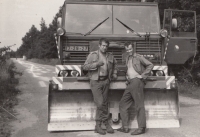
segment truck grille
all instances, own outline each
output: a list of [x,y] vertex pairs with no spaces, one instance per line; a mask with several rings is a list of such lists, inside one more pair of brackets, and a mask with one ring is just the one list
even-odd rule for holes
[[160,63],[161,61],[162,50],[161,41],[156,40],[154,41],[140,41],[136,43],[136,52],[141,55],[142,55],[148,59],[153,63]]
[[122,56],[125,51],[124,48],[110,48],[109,47],[108,52],[112,53],[117,61],[118,64],[122,64]]
[[[89,51],[70,51],[70,56],[70,58],[69,59],[65,58],[63,58],[63,64],[84,64],[85,61],[87,56],[89,53]],[[85,46],[89,48],[89,41],[73,41],[69,40],[71,41],[63,42],[64,47],[63,45],[63,50],[66,52],[69,52],[69,51],[67,51],[67,46]]]
[[[161,41],[157,40],[152,40],[150,41],[136,41],[136,52],[141,55],[142,55],[147,58],[153,63],[160,63],[161,59]],[[75,41],[69,40],[71,41],[63,42],[63,51],[65,52],[69,52],[69,51],[66,51],[67,46],[87,46],[89,51],[70,51],[70,59],[64,58],[63,59],[63,64],[72,64],[77,65],[75,64],[83,65],[88,55],[90,50],[89,47],[89,41],[85,41],[81,40],[82,41],[73,40]],[[111,52],[117,60],[118,64],[123,64],[124,62],[123,58],[123,54],[125,51],[123,47],[113,48],[115,47],[109,47],[108,52]],[[153,59],[152,59],[148,57],[155,56],[155,55],[160,57],[159,58]],[[115,43],[125,43],[122,41],[118,41]]]

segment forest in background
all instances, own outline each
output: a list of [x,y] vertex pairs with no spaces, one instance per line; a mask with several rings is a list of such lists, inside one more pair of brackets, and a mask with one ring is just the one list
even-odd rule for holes
[[44,19],[42,17],[40,25],[40,30],[38,30],[33,24],[32,26],[22,39],[22,45],[18,48],[16,52],[12,52],[11,54],[11,58],[13,56],[17,57],[21,57],[24,55],[29,59],[35,58],[42,59],[58,58],[57,51],[57,49],[55,41],[54,33],[56,33],[57,27],[57,18],[61,16],[61,8],[58,13],[55,16],[52,21],[52,23],[47,26]]

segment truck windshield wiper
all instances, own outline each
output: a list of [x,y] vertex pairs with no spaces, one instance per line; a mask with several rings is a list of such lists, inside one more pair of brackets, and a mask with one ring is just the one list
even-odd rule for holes
[[108,19],[110,17],[107,18],[101,22],[88,32],[84,34],[84,36],[88,35],[98,27]]
[[143,37],[138,33],[136,32],[125,24],[118,19],[116,17],[117,22],[118,21],[125,27],[133,33],[136,33],[138,36]]

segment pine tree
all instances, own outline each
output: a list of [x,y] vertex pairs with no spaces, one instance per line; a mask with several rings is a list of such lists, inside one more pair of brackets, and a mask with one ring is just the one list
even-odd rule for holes
[[[38,36],[39,32],[35,26],[33,24],[32,26],[29,31],[30,32],[25,33],[27,34],[22,38],[22,44],[17,51],[17,56],[18,54],[21,58],[24,54],[25,55],[30,58],[31,58],[32,55],[30,54],[36,46],[36,44],[35,44],[38,39]],[[27,53],[30,52],[29,54]]]

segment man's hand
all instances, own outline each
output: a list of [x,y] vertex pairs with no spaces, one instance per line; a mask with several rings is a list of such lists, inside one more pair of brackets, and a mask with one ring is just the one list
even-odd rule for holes
[[113,74],[112,76],[112,80],[116,80],[117,78],[117,74]]
[[102,66],[104,65],[103,61],[98,61],[97,63],[97,67]]

